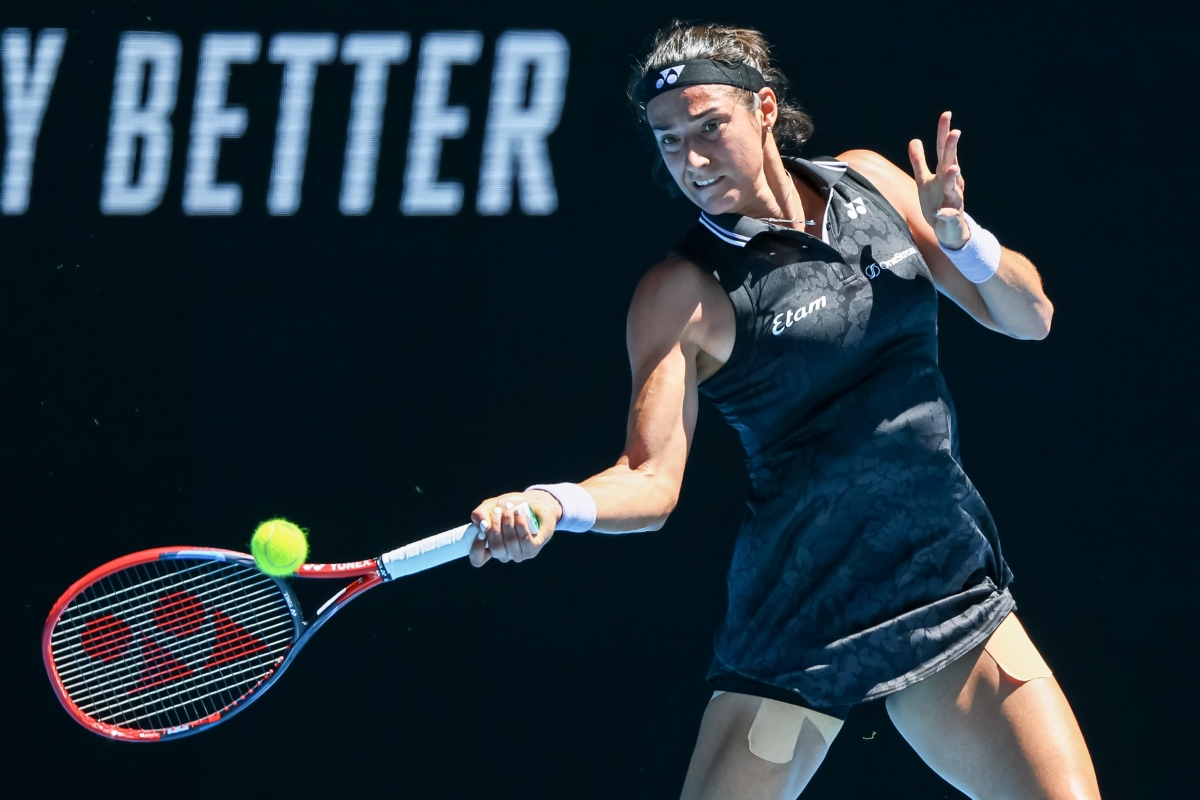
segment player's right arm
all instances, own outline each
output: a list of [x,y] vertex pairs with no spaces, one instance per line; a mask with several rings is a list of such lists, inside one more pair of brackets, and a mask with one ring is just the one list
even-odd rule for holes
[[[676,504],[695,426],[698,404],[698,376],[715,370],[728,355],[722,332],[733,331],[732,306],[715,280],[684,259],[670,259],[651,269],[638,284],[627,318],[627,343],[633,380],[624,451],[613,466],[581,482],[597,506],[596,531],[617,533],[660,529]],[[486,500],[471,515],[476,524],[488,519],[487,550],[477,541],[470,558],[477,567],[492,557],[505,561],[534,557],[549,538],[561,510],[553,496],[537,490],[526,493],[513,493]],[[511,511],[527,500],[544,523],[540,534],[529,533],[527,524]]]
[[643,277],[632,300],[627,320],[627,344],[633,381],[624,450],[614,466],[582,482],[597,504],[596,531],[617,533],[660,529],[677,503],[687,457],[694,431],[698,405],[697,374],[698,338],[696,328],[704,324],[704,303],[699,288],[702,276],[693,264],[675,259],[656,266]]

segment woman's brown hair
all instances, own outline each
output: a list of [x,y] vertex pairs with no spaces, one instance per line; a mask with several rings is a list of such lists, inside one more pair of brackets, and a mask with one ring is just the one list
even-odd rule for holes
[[[658,32],[653,39],[647,55],[636,64],[626,93],[637,110],[639,121],[648,129],[644,106],[635,101],[635,91],[643,76],[650,70],[659,70],[689,59],[709,59],[734,64],[745,64],[758,70],[778,99],[778,115],[772,130],[777,145],[782,152],[795,152],[811,137],[814,128],[811,117],[796,104],[786,99],[788,80],[771,60],[769,46],[760,32],[753,29],[714,25],[692,25],[677,20]],[[655,164],[656,178],[674,191],[674,181],[664,173],[660,155]],[[731,91],[744,93],[747,107],[753,106],[756,95],[748,91],[731,87]]]

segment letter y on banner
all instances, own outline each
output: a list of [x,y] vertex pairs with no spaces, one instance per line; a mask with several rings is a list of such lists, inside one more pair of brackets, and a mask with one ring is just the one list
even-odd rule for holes
[[30,30],[23,28],[8,28],[0,40],[4,79],[4,102],[6,126],[6,143],[3,178],[0,182],[0,211],[7,215],[23,215],[28,208],[36,143],[65,45],[67,34],[65,29],[44,29],[37,39],[36,49],[31,60]]

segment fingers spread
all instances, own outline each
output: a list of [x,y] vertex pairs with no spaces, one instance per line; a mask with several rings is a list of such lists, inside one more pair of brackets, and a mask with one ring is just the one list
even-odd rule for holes
[[943,159],[946,141],[949,134],[951,121],[951,111],[945,111],[939,118],[937,129],[936,144],[936,151],[939,162]]
[[958,144],[961,137],[961,131],[956,129],[949,133],[946,139],[945,145],[941,161],[942,165],[958,165]]
[[909,155],[914,177],[918,184],[926,183],[933,177],[928,168],[922,141],[919,139],[912,139],[909,144]]
[[957,209],[962,207],[963,201],[963,196],[960,185],[961,177],[961,172],[959,167],[956,165],[945,170],[942,183],[943,185],[944,204]]

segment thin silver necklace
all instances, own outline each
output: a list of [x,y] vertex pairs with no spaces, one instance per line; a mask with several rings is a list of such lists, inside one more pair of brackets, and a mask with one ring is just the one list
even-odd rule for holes
[[[792,223],[800,223],[805,226],[811,226],[815,225],[815,221],[810,219],[801,221],[798,216],[791,219],[769,218],[756,218],[765,222]],[[791,196],[794,182],[790,174],[788,176],[788,193],[782,205],[785,207]]]

